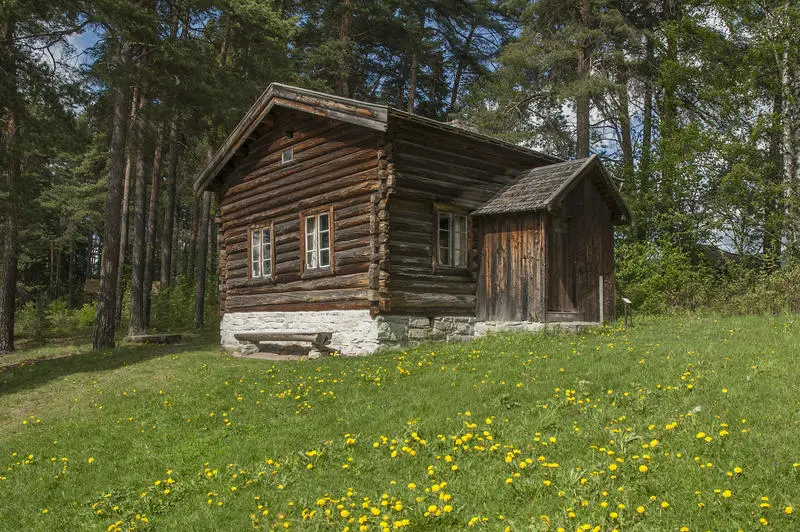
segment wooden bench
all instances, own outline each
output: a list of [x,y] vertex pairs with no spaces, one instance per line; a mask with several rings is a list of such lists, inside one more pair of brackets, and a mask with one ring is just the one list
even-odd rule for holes
[[332,333],[327,331],[308,331],[286,330],[267,330],[263,331],[246,331],[234,333],[234,337],[237,341],[253,346],[256,350],[260,350],[258,345],[264,342],[274,342],[291,343],[310,344],[309,358],[317,358],[323,355],[328,355],[332,351],[328,346],[332,337]]
[[181,334],[141,334],[139,335],[133,335],[124,337],[122,342],[137,344],[174,344],[181,341]]

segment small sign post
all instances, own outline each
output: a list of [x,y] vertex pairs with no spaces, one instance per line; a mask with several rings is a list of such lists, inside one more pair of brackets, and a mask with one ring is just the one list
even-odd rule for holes
[[625,328],[628,328],[630,322],[630,327],[634,326],[633,325],[632,309],[628,308],[632,302],[628,298],[622,297],[622,300],[624,304],[624,324]]

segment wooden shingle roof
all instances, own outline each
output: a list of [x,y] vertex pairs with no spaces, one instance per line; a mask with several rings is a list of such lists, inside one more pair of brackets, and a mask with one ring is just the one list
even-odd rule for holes
[[490,200],[471,214],[475,216],[530,212],[542,210],[551,210],[563,200],[581,179],[591,174],[595,176],[601,194],[609,204],[616,223],[629,223],[630,214],[617,188],[595,154],[590,157],[543,166],[521,172],[514,181],[502,189]]

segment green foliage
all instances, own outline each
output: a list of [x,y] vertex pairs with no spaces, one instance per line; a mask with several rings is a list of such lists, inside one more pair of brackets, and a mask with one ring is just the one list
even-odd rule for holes
[[730,264],[725,284],[713,292],[712,306],[717,309],[728,314],[755,314],[759,315],[795,312],[800,312],[800,266],[778,270],[748,268],[735,264]]
[[[151,302],[151,329],[158,331],[182,331],[192,329],[194,325],[195,283],[182,278],[174,287],[153,294]],[[216,287],[212,284],[217,282],[216,276],[211,276],[206,288],[205,309],[205,322],[207,330],[215,330],[218,326],[218,301]]]
[[90,330],[94,325],[96,317],[96,303],[84,303],[76,312],[77,326],[79,330]]
[[16,312],[15,319],[15,329],[14,333],[16,337],[34,339],[39,340],[44,338],[49,331],[49,324],[47,320],[47,316],[43,305],[31,300]]
[[712,283],[711,271],[707,266],[695,260],[676,246],[664,240],[660,245],[649,243],[622,244],[616,248],[616,277],[618,288],[618,295],[626,297],[631,300],[636,311],[646,314],[659,314],[678,309],[693,309],[706,304]]
[[30,300],[17,311],[15,318],[15,336],[37,340],[41,340],[49,338],[81,336],[89,333],[94,323],[96,310],[96,303],[86,303],[81,308],[69,309],[66,300],[60,298],[47,302]]

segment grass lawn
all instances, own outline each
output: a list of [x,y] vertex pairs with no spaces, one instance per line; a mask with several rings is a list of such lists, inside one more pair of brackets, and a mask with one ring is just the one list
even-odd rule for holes
[[798,317],[687,318],[645,320],[631,331],[600,330],[578,335],[498,335],[467,344],[435,344],[363,358],[284,362],[238,359],[220,354],[212,337],[189,339],[183,346],[126,348],[96,354],[75,346],[72,357],[40,360],[0,372],[0,530],[154,529],[208,530],[281,529],[459,529],[470,526],[490,530],[622,529],[627,530],[798,530],[800,523],[791,508],[800,505],[800,323]]

